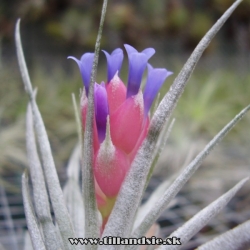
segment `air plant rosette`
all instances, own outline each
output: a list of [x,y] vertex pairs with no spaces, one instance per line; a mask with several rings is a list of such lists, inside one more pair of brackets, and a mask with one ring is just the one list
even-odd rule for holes
[[[68,180],[63,190],[61,189],[45,127],[35,99],[36,92],[32,88],[22,50],[19,30],[20,20],[16,26],[16,43],[19,64],[25,88],[30,100],[27,112],[27,131],[26,135],[29,170],[24,173],[22,180],[24,205],[29,234],[34,249],[100,249],[153,249],[179,249],[183,246],[216,215],[222,210],[236,193],[244,184],[248,178],[243,179],[231,189],[212,203],[203,209],[171,234],[167,239],[175,238],[180,240],[181,244],[152,246],[101,244],[81,244],[80,239],[100,239],[99,243],[105,239],[114,237],[122,239],[127,238],[139,239],[145,236],[150,237],[154,235],[157,228],[155,222],[211,151],[244,115],[250,109],[250,105],[244,109],[216,135],[196,157],[182,170],[173,178],[162,183],[152,194],[146,203],[140,206],[142,197],[173,123],[168,126],[170,117],[198,61],[212,39],[242,0],[236,1],[211,28],[197,46],[180,72],[175,79],[168,92],[153,113],[151,106],[165,80],[173,73],[163,68],[154,68],[147,62],[155,52],[152,47],[139,52],[130,45],[125,45],[129,61],[128,82],[126,86],[119,76],[124,54],[121,49],[116,49],[110,54],[104,50],[107,60],[107,80],[98,85],[95,80],[99,54],[101,37],[107,4],[104,0],[102,14],[94,53],[84,53],[80,60],[70,56],[78,64],[84,84],[80,100],[80,116],[74,99],[74,104],[78,126],[80,146],[76,147],[69,162],[68,171]],[[250,220],[203,245],[198,249],[245,249],[250,246]],[[147,77],[145,88],[141,90],[141,82],[143,74],[147,67]],[[82,172],[82,192],[79,185],[79,164]],[[30,196],[30,191],[28,183],[28,175],[31,179],[33,200]],[[55,218],[52,218],[49,203],[49,197],[51,202]],[[238,239],[232,242],[230,238]]]

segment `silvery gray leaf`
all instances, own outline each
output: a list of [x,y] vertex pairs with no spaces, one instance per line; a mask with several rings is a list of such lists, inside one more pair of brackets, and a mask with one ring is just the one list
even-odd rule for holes
[[27,228],[28,227],[31,239],[34,250],[46,250],[45,243],[44,245],[44,240],[39,229],[38,223],[37,223],[32,205],[30,196],[29,192],[28,181],[27,173],[25,171],[22,176],[22,191],[24,207],[27,224]]
[[210,153],[214,148],[226,135],[235,125],[247,112],[250,108],[250,104],[238,114],[209,142],[206,146],[195,158],[187,167],[183,169],[179,175],[175,180],[165,192],[161,198],[155,203],[153,209],[149,211],[147,215],[140,225],[133,234],[136,237],[142,237],[149,229],[167,207],[171,201],[181,189],[184,185],[198,169],[204,160]]
[[38,141],[38,145],[40,150],[42,163],[43,164],[44,172],[51,200],[57,223],[58,223],[64,246],[67,249],[74,249],[74,247],[68,242],[68,238],[74,237],[74,234],[71,221],[65,204],[61,187],[59,181],[54,162],[48,138],[44,124],[39,110],[36,103],[28,73],[22,49],[20,34],[20,18],[16,25],[15,36],[17,52],[18,60],[19,65],[24,85],[29,97],[32,110],[33,118],[34,125]]
[[29,103],[27,110],[26,121],[26,141],[27,155],[28,159],[31,178],[33,189],[35,208],[38,220],[41,225],[43,232],[46,248],[49,250],[60,249],[60,242],[57,236],[56,229],[53,223],[51,215],[49,201],[46,188],[44,177],[42,169],[37,150],[34,131],[33,126],[33,121],[31,107]]
[[250,231],[250,220],[249,220],[244,223],[243,223],[236,227],[218,236],[206,243],[197,248],[197,250],[208,250],[212,249],[221,250],[227,249],[228,250],[241,250],[250,249],[250,239],[249,235]]
[[81,139],[82,139],[81,136],[81,125],[82,127],[80,117],[80,112],[77,106],[75,95],[72,92],[72,99],[74,110],[75,117],[77,128],[78,135],[78,139],[80,143],[81,144],[82,144]]
[[175,122],[175,119],[173,119],[168,127],[168,124],[165,124],[164,128],[161,133],[160,135],[153,154],[153,162],[150,169],[149,174],[147,178],[148,181],[147,182],[149,181],[153,173],[155,167],[158,162],[159,159],[162,153],[162,152],[165,148],[169,137],[172,130],[173,126]]
[[[163,195],[166,190],[170,185],[173,180],[173,178],[169,178],[160,184],[156,189],[150,196],[148,200],[144,204],[139,207],[136,217],[136,219],[133,225],[133,231],[137,228],[138,228],[149,212],[154,208],[156,203]],[[170,207],[175,204],[175,203],[174,199],[169,205],[169,207]]]
[[203,209],[195,215],[182,226],[172,233],[169,237],[175,237],[180,239],[181,243],[181,245],[161,245],[159,249],[160,250],[175,250],[179,249],[183,246],[198,232],[209,222],[209,220],[219,213],[227,204],[241,187],[242,187],[249,178],[246,178],[242,180],[231,189],[223,195]]
[[78,182],[79,182],[80,174],[80,164],[81,148],[79,144],[77,144],[74,148],[69,160],[67,168],[67,176],[69,179],[73,179]]
[[85,222],[84,213],[84,206],[81,192],[79,182],[80,160],[80,145],[76,145],[70,158],[67,169],[67,173],[68,177],[67,181],[63,190],[65,200],[73,225],[75,231],[75,235],[82,238],[85,237],[85,231],[84,226]]
[[[84,205],[85,215],[85,227],[87,230],[85,232],[87,238],[98,238],[100,234],[97,207],[95,195],[94,179],[93,170],[93,138],[94,104],[94,85],[96,77],[97,68],[100,48],[100,44],[107,5],[108,0],[104,0],[103,2],[101,18],[97,37],[95,47],[95,52],[93,65],[91,75],[88,97],[88,105],[85,131],[82,130],[82,137],[84,133],[84,141],[82,147],[82,185]],[[97,249],[97,246],[93,245],[86,245],[86,249]]]

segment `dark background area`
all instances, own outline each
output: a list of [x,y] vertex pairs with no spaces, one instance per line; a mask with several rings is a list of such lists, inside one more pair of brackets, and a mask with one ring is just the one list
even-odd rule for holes
[[[181,0],[140,0],[136,1],[117,0],[109,2],[102,43],[102,47],[108,50],[112,50],[117,47],[122,47],[123,43],[128,43],[139,49],[151,46],[156,47],[159,52],[165,55],[180,55],[191,52],[208,29],[232,3],[232,0],[193,0],[189,1]],[[22,18],[22,34],[25,51],[29,60],[36,60],[32,58],[49,54],[52,58],[84,51],[93,50],[96,34],[98,27],[102,1],[66,0],[61,1],[51,0],[26,0],[21,1],[15,0],[2,0],[0,4],[0,34],[3,58],[13,56],[13,42],[14,26],[17,18]],[[250,50],[249,38],[250,12],[250,0],[245,0],[237,9],[225,25],[215,41],[214,40],[205,54],[215,54],[244,55]]]

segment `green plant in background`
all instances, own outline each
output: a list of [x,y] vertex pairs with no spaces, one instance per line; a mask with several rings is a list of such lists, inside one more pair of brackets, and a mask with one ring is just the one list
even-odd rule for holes
[[[69,238],[73,239],[77,237],[85,238],[102,238],[106,237],[139,238],[145,235],[155,222],[163,210],[167,208],[170,202],[199,167],[201,163],[210,152],[245,114],[250,109],[250,105],[244,109],[216,135],[198,155],[175,177],[162,183],[144,206],[139,207],[148,180],[153,170],[154,160],[158,155],[158,151],[165,142],[168,135],[165,128],[190,76],[202,54],[214,36],[242,0],[238,0],[231,6],[201,40],[183,68],[153,114],[144,140],[137,151],[116,199],[116,201],[101,235],[101,219],[97,209],[93,170],[94,136],[95,125],[94,120],[96,110],[94,96],[94,88],[102,28],[106,9],[107,1],[104,2],[100,28],[97,39],[92,72],[88,93],[88,104],[85,129],[80,134],[84,135],[84,141],[80,139],[82,147],[82,170],[83,196],[79,186],[79,148],[75,150],[69,163],[68,172],[68,180],[63,193],[59,183],[45,127],[35,99],[36,93],[33,89],[30,81],[22,50],[19,29],[19,20],[16,27],[16,42],[18,58],[25,89],[30,99],[27,114],[26,125],[27,129],[26,136],[30,175],[32,183],[32,192],[34,199],[34,209],[30,193],[27,170],[23,175],[22,184],[25,211],[29,232],[34,249],[76,249],[75,245],[70,243]],[[221,211],[235,194],[249,178],[245,178],[234,187],[215,201],[199,212],[170,235],[179,238],[182,245],[161,245],[158,249],[178,249],[183,246],[213,217]],[[199,249],[238,249],[249,246],[249,239],[250,221],[247,222],[232,230],[199,247]],[[138,245],[82,245],[78,244],[77,248],[92,249],[137,249]],[[55,225],[50,214],[48,195],[50,199],[55,217]],[[107,153],[113,152],[103,148],[107,158],[113,157]],[[206,104],[207,100],[200,98],[200,105]],[[40,153],[39,157],[36,146],[36,138]],[[109,123],[107,121],[107,129],[106,136],[108,136]],[[49,186],[47,193],[45,183]],[[157,143],[159,138],[164,138],[159,140],[162,144]],[[78,124],[80,132],[82,126]],[[232,242],[231,238],[238,239]],[[101,147],[106,145],[101,143]],[[196,113],[200,114],[199,109]]]

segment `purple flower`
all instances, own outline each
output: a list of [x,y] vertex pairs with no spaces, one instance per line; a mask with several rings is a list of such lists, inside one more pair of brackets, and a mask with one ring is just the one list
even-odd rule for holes
[[110,54],[104,50],[102,50],[105,54],[107,61],[108,66],[107,69],[107,82],[109,83],[112,79],[118,70],[118,72],[119,72],[122,65],[123,57],[123,51],[119,48],[117,48]]
[[88,95],[89,86],[90,82],[91,74],[94,58],[94,53],[84,53],[79,61],[77,58],[70,56],[69,55],[68,59],[73,59],[78,64],[81,74],[83,82],[85,87],[86,93]]
[[143,95],[144,101],[144,114],[146,117],[148,113],[154,100],[162,85],[167,77],[173,74],[173,73],[163,68],[153,68],[149,63],[148,65],[148,74],[146,83]]
[[[125,145],[120,139],[124,138],[124,142],[127,141],[127,146],[121,149],[128,153],[136,146],[135,145],[141,133],[142,125],[143,120],[147,119],[149,111],[155,98],[166,78],[173,73],[163,68],[153,68],[148,62],[155,52],[154,48],[148,48],[139,53],[136,49],[129,45],[125,44],[124,46],[128,55],[129,64],[128,83],[126,87],[120,78],[118,74],[121,68],[123,60],[123,52],[121,48],[116,49],[110,54],[103,50],[107,60],[107,83],[102,82],[101,85],[95,83],[94,92],[96,133],[99,143],[103,142],[105,138],[107,118],[108,115],[111,116],[111,135],[113,136],[113,140],[116,141],[118,146]],[[89,88],[91,73],[94,57],[94,53],[84,53],[79,61],[73,56],[67,57],[76,61],[79,67],[83,81],[87,96]],[[143,74],[148,64],[148,73],[145,88],[143,94],[142,103],[140,103],[138,107],[137,102]],[[133,136],[127,135],[125,137],[126,131],[133,134]],[[136,116],[142,114],[145,118],[139,117],[136,120]],[[118,129],[119,119],[122,119],[122,121]],[[116,124],[116,128],[112,127],[113,122]],[[132,129],[134,131],[128,131],[128,128]],[[129,136],[133,137],[130,141]],[[129,99],[133,97],[133,101]],[[131,111],[127,112],[128,108]]]
[[125,44],[125,48],[128,54],[129,64],[128,86],[127,89],[127,98],[129,97],[137,94],[139,90],[143,74],[147,65],[147,62],[149,59],[155,52],[154,48],[149,48],[144,50],[140,53],[135,49],[132,46]]

